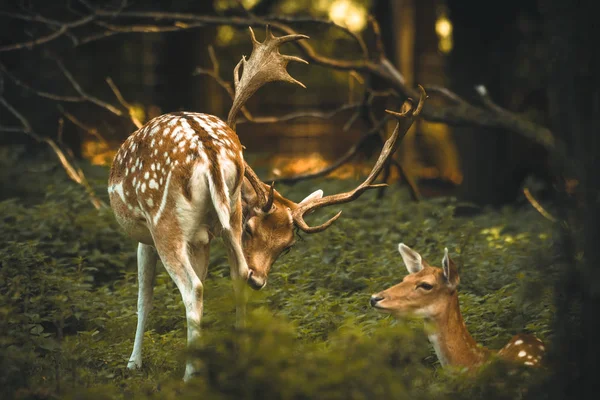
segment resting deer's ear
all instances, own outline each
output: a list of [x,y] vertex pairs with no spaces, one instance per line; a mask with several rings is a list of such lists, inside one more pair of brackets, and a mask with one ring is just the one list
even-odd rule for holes
[[306,203],[323,197],[323,191],[320,189],[316,191],[309,195],[298,204],[301,204]]
[[444,256],[442,262],[443,269],[443,273],[449,287],[453,289],[453,288],[457,287],[460,281],[456,264],[451,260],[448,254],[448,250],[446,247],[444,250]]
[[423,264],[421,255],[407,246],[400,242],[398,249],[406,266],[409,273],[417,273],[423,269]]

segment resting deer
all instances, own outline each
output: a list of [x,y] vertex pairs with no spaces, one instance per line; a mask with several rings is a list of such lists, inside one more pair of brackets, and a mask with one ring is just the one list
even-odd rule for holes
[[[460,280],[456,265],[449,257],[447,247],[442,260],[442,269],[430,266],[418,253],[400,242],[399,251],[409,273],[400,283],[386,290],[371,296],[370,305],[380,311],[392,314],[397,317],[412,314],[422,317],[431,322],[433,331],[428,337],[442,366],[448,365],[471,368],[482,364],[489,359],[493,351],[477,345],[465,326],[460,310],[457,289]],[[504,347],[497,352],[498,356],[506,360],[530,366],[538,366],[545,351],[544,344],[535,336],[527,334],[517,334]]]
[[[266,82],[280,80],[303,85],[288,74],[286,67],[289,61],[306,62],[300,58],[279,53],[279,45],[308,37],[297,34],[274,38],[267,26],[266,40],[258,42],[250,28],[253,50],[248,60],[244,56],[234,70],[235,95],[227,124],[215,116],[191,112],[170,113],[154,118],[132,134],[123,144],[115,155],[110,173],[108,188],[112,208],[118,222],[130,237],[138,241],[138,320],[133,349],[127,368],[139,368],[142,364],[142,343],[145,324],[151,307],[153,291],[152,283],[158,256],[180,291],[186,311],[188,345],[199,336],[203,305],[203,282],[206,278],[210,243],[214,237],[221,236],[227,250],[236,301],[237,323],[243,323],[245,311],[243,288],[245,280],[255,289],[264,288],[271,266],[282,252],[294,245],[294,231],[296,227],[309,234],[324,231],[339,217],[341,212],[321,225],[309,226],[304,220],[304,215],[326,206],[354,201],[366,190],[382,186],[373,182],[396,147],[400,134],[404,135],[423,107],[424,90],[417,106],[407,103],[402,114],[390,112],[399,118],[393,134],[387,141],[372,171],[363,183],[350,192],[323,197],[323,192],[319,189],[298,203],[284,197],[271,186],[265,185],[243,159],[242,146],[234,130],[237,113],[252,94]],[[194,366],[188,360],[184,380],[190,378],[194,372]]]

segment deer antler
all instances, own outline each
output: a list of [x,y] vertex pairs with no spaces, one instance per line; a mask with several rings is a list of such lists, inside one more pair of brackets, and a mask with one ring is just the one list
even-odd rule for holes
[[364,192],[369,189],[373,189],[385,186],[387,184],[373,184],[373,183],[383,168],[388,159],[395,151],[398,145],[422,110],[425,100],[427,96],[423,87],[419,85],[420,97],[418,104],[414,106],[413,100],[409,98],[403,105],[400,113],[388,110],[386,112],[396,117],[398,121],[392,135],[388,138],[383,147],[380,155],[375,165],[366,179],[366,180],[353,190],[349,192],[332,195],[316,199],[306,203],[303,203],[293,210],[292,215],[295,225],[306,233],[315,233],[320,232],[326,229],[336,220],[341,216],[341,210],[333,217],[323,224],[317,226],[311,227],[304,221],[304,215],[323,207],[336,204],[346,203],[355,200]]
[[[229,113],[227,123],[234,131],[236,126],[236,118],[239,111],[250,97],[263,85],[273,81],[284,81],[300,85],[305,89],[305,85],[290,76],[286,69],[288,62],[293,61],[309,64],[308,62],[298,57],[289,55],[283,55],[279,53],[279,47],[285,43],[308,38],[308,36],[300,34],[293,34],[275,38],[267,24],[265,40],[261,43],[257,41],[253,29],[249,27],[253,48],[251,55],[247,60],[244,55],[236,66],[234,72],[235,98]],[[248,164],[245,162],[245,176],[255,191],[259,202],[259,207],[263,209],[272,202],[273,189],[268,190]],[[240,69],[243,65],[243,70],[240,78]]]

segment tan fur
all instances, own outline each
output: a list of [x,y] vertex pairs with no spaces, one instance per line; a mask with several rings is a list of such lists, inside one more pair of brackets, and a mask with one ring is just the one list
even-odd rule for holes
[[[460,309],[458,295],[456,288],[459,282],[458,271],[455,264],[448,258],[448,272],[450,280],[442,269],[430,266],[426,261],[420,259],[420,255],[412,250],[407,249],[416,254],[421,264],[420,271],[410,273],[398,284],[371,297],[371,303],[377,310],[392,314],[397,317],[412,315],[420,316],[430,323],[433,331],[429,336],[443,365],[450,365],[470,368],[478,366],[487,361],[494,352],[477,344],[470,334],[464,322]],[[501,357],[510,361],[531,366],[538,366],[541,360],[545,350],[543,343],[535,336],[524,334],[520,334],[513,337],[506,346],[496,353]],[[423,283],[431,285],[431,289],[424,289]]]

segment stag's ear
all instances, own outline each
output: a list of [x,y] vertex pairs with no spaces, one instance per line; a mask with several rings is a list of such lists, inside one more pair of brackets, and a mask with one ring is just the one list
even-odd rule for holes
[[417,273],[423,269],[423,264],[421,255],[404,244],[400,242],[398,249],[406,266],[409,273]]
[[444,256],[442,261],[443,271],[444,276],[449,287],[453,289],[457,287],[460,281],[456,264],[451,260],[448,254],[448,250],[446,247],[444,250]]
[[323,191],[320,189],[319,189],[308,196],[299,203],[301,205],[304,203],[310,202],[310,201],[318,199],[323,197]]

